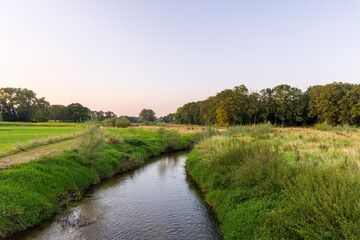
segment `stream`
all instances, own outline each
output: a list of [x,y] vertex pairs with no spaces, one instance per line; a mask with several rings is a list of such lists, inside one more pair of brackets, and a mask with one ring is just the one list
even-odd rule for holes
[[79,239],[92,239],[97,240],[110,239],[222,239],[216,217],[203,199],[203,195],[191,178],[186,175],[184,166],[187,156],[187,152],[181,152],[163,155],[153,159],[140,168],[124,174],[118,175],[95,186],[85,193],[85,197],[68,208],[68,212],[59,214],[53,219],[11,239]]

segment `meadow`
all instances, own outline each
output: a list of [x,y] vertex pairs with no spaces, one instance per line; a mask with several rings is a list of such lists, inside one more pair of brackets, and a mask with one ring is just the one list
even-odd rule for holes
[[[61,140],[61,134],[64,140],[73,137],[75,133],[81,132],[84,128],[82,124],[55,123],[42,123],[38,124],[34,123],[18,123],[0,122],[0,156],[8,155],[22,150],[23,149],[28,149],[32,147],[42,145],[56,141]],[[17,147],[17,142],[19,139],[20,148]],[[38,138],[38,141],[35,139]]]
[[[167,152],[188,149],[193,145],[192,135],[169,130],[159,129],[154,131],[141,129],[98,128],[95,138],[89,138],[89,134],[85,134],[80,137],[78,150],[66,151],[56,155],[47,156],[21,164],[15,164],[5,169],[0,172],[0,238],[11,235],[16,232],[23,231],[49,218],[64,207],[72,199],[78,199],[82,197],[82,191],[105,178],[109,178],[118,173],[127,171],[141,165],[151,157]],[[99,146],[97,141],[92,141],[96,138],[106,140]],[[98,149],[98,151],[93,151],[89,153],[89,149]]]
[[[221,229],[225,239],[360,239],[360,202],[358,197],[360,190],[359,162],[360,146],[360,132],[357,128],[346,126],[333,127],[325,123],[316,125],[312,128],[276,128],[269,124],[220,128],[188,126],[142,126],[126,128],[98,128],[101,142],[97,157],[87,161],[84,157],[95,144],[80,145],[77,149],[11,166],[0,171],[0,237],[8,236],[16,232],[24,230],[49,218],[66,206],[70,200],[81,198],[84,190],[104,179],[140,166],[150,158],[168,152],[189,149],[195,146],[186,163],[186,170],[198,184],[205,194],[205,199],[212,207],[221,223]],[[85,129],[83,125],[65,126],[60,127],[46,125],[34,126],[4,126],[0,127],[24,135],[28,130],[30,137],[34,132],[37,136],[43,131],[45,137],[53,129],[65,134],[65,129],[72,131]],[[82,135],[75,141],[84,142],[87,135]]]
[[268,124],[255,126],[240,126],[231,128],[225,133],[215,132],[213,137],[206,139],[199,143],[191,153],[186,163],[186,168],[189,173],[205,193],[207,202],[212,206],[220,221],[224,239],[360,239],[360,202],[359,198],[360,186],[359,165],[360,143],[360,132],[355,128],[328,127],[324,128],[318,125],[313,128],[273,128]]

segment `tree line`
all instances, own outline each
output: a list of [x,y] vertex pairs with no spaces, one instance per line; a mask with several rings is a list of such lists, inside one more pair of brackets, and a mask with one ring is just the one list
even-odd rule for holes
[[177,122],[183,124],[196,124],[201,125],[212,124],[227,125],[254,124],[265,122],[286,126],[294,126],[309,125],[319,122],[327,121],[331,125],[343,124],[356,125],[360,125],[360,84],[340,83],[335,82],[327,85],[318,85],[309,87],[306,91],[284,84],[271,88],[264,89],[259,92],[251,92],[243,85],[237,86],[233,89],[226,89],[202,101],[194,102],[190,102],[177,109],[176,113],[163,117],[164,121],[169,122]]
[[111,111],[93,111],[79,103],[73,103],[66,106],[58,104],[52,105],[43,97],[39,99],[34,91],[23,88],[0,88],[0,121],[21,122],[46,122],[50,120],[66,122],[83,122],[89,120],[102,122],[108,120],[104,125],[119,125],[123,126],[129,124],[128,121],[135,123],[140,121],[145,122],[152,122],[156,120],[155,113],[152,109],[144,109],[140,112],[139,117],[127,116],[121,116],[119,117]]
[[62,105],[52,105],[43,97],[39,99],[34,91],[23,88],[0,88],[0,120],[5,121],[18,122],[45,122],[51,120],[69,122],[83,122],[92,119],[100,121],[117,116],[113,112],[93,111],[79,103],[73,103],[66,106]]

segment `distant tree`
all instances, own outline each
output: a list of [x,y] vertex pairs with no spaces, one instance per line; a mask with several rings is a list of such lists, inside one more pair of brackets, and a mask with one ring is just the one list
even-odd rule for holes
[[346,123],[350,124],[352,118],[349,114],[351,108],[349,108],[350,105],[355,106],[357,102],[356,99],[357,94],[355,92],[351,93],[352,88],[355,86],[351,84],[335,83],[329,84],[322,86],[316,86],[312,88],[309,94],[309,116],[316,116],[322,122],[326,120],[329,124],[334,125]]
[[129,120],[129,121],[133,123],[137,123],[139,120],[139,118],[138,117],[130,116],[126,116]]
[[175,120],[174,115],[175,117],[175,115],[171,113],[167,115],[163,117],[162,116],[162,121],[166,123],[174,122]]
[[302,91],[300,89],[291,87],[291,86],[285,84],[276,86],[272,89],[273,95],[273,102],[275,105],[275,109],[274,113],[276,120],[280,122],[284,125],[297,125],[304,121],[304,112],[306,108],[306,104],[305,104]]
[[87,108],[78,103],[72,103],[66,107],[66,117],[67,121],[74,122],[83,122],[89,119],[90,119],[90,109]]
[[227,111],[222,107],[224,106],[220,106],[216,111],[217,115],[217,123],[221,125],[229,125],[229,119]]
[[149,109],[143,109],[139,114],[139,121],[147,121],[154,122],[156,120],[155,113],[153,110]]
[[45,98],[41,98],[35,100],[32,106],[31,116],[31,120],[33,121],[40,122],[45,122],[49,120],[50,113],[49,110],[49,106],[50,106],[49,102],[46,101]]
[[57,120],[64,121],[66,120],[66,106],[62,105],[50,105],[48,109],[49,111],[50,116],[49,117],[50,120],[54,120],[56,122]]
[[[46,109],[40,109],[40,106],[46,106],[41,104],[46,102],[44,98],[38,99],[33,91],[25,88],[0,88],[0,109],[2,117],[4,121],[31,121],[36,112],[38,112],[36,115],[41,115],[46,116]],[[41,113],[38,111],[44,111]]]
[[117,118],[117,115],[114,113],[110,111],[108,111],[104,113],[105,115],[105,119],[116,118]]
[[92,119],[96,121],[101,121],[105,120],[105,113],[102,111],[91,111],[91,119]]
[[249,95],[249,105],[248,114],[251,119],[253,124],[257,124],[257,118],[259,114],[260,108],[260,94],[256,92],[254,92]]

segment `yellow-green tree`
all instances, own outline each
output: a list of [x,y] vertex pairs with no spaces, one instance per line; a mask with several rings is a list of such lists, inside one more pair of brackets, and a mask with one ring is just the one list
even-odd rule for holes
[[228,114],[225,109],[221,106],[220,107],[216,109],[216,115],[217,123],[224,126],[227,125],[229,125],[229,121]]

